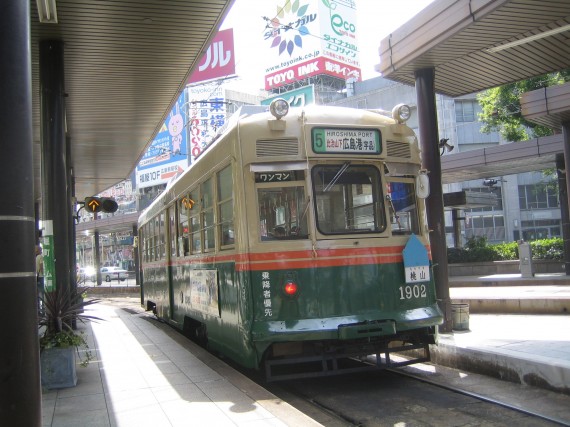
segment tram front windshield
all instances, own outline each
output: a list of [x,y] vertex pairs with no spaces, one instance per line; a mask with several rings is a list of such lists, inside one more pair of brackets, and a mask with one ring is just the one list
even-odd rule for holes
[[352,165],[348,162],[338,165],[323,165],[315,166],[312,171],[317,219],[317,228],[321,234],[346,234],[380,232],[386,228],[386,221],[380,188],[380,175],[377,167],[366,165]]

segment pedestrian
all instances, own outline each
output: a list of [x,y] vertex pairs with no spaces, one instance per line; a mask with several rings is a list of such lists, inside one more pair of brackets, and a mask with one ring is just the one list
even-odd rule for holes
[[41,245],[36,245],[35,253],[36,255],[36,276],[38,299],[38,309],[41,314],[43,310],[44,286],[44,263],[42,249]]

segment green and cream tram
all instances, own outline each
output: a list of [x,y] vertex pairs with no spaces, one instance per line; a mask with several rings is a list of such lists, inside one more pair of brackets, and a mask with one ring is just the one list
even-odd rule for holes
[[[269,380],[342,372],[345,358],[376,355],[378,367],[412,363],[429,358],[429,344],[435,342],[436,326],[444,320],[436,302],[424,201],[428,191],[427,177],[421,169],[417,136],[404,122],[410,110],[404,104],[396,107],[389,118],[384,112],[325,106],[309,106],[291,110],[284,100],[275,100],[270,107],[248,107],[236,113],[206,151],[141,214],[139,221],[139,247],[143,302],[148,310],[220,353],[249,368],[265,369]],[[422,354],[396,363],[390,357],[391,352]]]

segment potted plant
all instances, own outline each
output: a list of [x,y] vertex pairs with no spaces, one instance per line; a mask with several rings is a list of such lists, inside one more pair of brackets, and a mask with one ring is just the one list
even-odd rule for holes
[[75,327],[78,321],[82,323],[86,320],[101,320],[94,316],[84,314],[83,308],[98,302],[98,299],[85,299],[87,288],[81,287],[76,287],[71,289],[56,288],[53,292],[45,292],[39,318],[41,375],[42,386],[48,389],[61,388],[75,386],[77,382],[76,367],[76,358],[79,358],[80,366],[87,366],[92,356],[83,331],[78,332]]

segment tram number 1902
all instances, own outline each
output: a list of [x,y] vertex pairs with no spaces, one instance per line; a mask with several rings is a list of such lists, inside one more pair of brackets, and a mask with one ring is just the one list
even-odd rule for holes
[[414,285],[400,286],[399,288],[400,296],[400,300],[408,300],[414,298],[423,298],[427,297],[427,289],[425,284],[416,284]]

